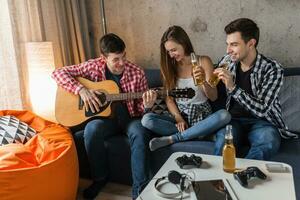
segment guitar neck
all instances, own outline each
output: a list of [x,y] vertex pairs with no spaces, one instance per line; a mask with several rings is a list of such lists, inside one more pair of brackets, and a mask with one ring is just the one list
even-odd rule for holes
[[[143,92],[133,92],[131,93],[127,93],[111,94],[106,94],[106,97],[107,101],[120,101],[133,99],[137,99],[142,98]],[[169,94],[168,93],[167,91],[156,91],[158,95],[158,97],[161,97]]]
[[142,98],[142,94],[144,93],[140,92],[137,92],[139,93],[128,93],[112,94],[106,94],[106,97],[107,101],[120,101],[124,100],[137,99]]

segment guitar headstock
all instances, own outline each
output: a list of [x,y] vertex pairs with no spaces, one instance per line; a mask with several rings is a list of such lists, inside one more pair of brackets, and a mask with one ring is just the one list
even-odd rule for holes
[[195,96],[195,92],[194,89],[190,88],[185,88],[183,89],[173,89],[168,92],[168,95],[173,97],[176,98],[188,98],[190,99],[194,97]]

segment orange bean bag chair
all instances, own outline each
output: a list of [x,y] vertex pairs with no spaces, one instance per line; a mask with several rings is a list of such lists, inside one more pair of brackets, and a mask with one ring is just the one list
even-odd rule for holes
[[0,200],[72,200],[76,199],[79,175],[76,149],[70,132],[66,129],[59,125],[41,118],[29,111],[19,111],[7,110],[5,111],[0,111],[0,116],[11,115],[26,123],[36,130],[37,134],[24,144],[19,143],[7,144],[0,147]]

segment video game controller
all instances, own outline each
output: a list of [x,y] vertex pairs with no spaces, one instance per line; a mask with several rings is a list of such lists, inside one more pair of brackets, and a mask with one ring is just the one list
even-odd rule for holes
[[256,177],[264,180],[268,177],[257,167],[248,167],[247,169],[242,171],[236,172],[233,173],[235,179],[237,179],[240,184],[244,187],[247,187],[248,185],[248,180],[252,178],[252,177]]
[[185,153],[184,155],[177,158],[176,157],[176,162],[180,168],[184,168],[188,166],[200,168],[200,167],[202,163],[202,158],[199,156],[197,156],[193,154],[188,157]]

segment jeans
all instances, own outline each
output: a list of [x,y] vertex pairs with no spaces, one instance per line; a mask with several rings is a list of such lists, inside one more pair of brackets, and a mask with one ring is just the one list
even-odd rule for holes
[[91,173],[92,179],[96,181],[106,179],[108,176],[107,156],[106,151],[104,144],[104,141],[108,138],[118,133],[120,129],[126,130],[130,145],[131,151],[131,166],[133,182],[132,191],[132,197],[135,198],[137,197],[139,193],[148,182],[150,177],[149,176],[149,153],[148,144],[150,139],[150,135],[149,130],[145,129],[141,124],[140,120],[130,120],[129,123],[121,123],[116,120],[110,119],[95,119],[87,123],[84,130],[84,142],[87,155],[89,162]]
[[[267,121],[262,119],[250,118],[233,118],[230,123],[232,126],[234,144],[236,148],[237,152],[241,149],[242,145],[248,142],[250,146],[250,148],[245,158],[249,159],[266,160],[270,159],[274,154],[276,154],[279,149],[281,140],[279,131],[276,127]],[[217,155],[221,155],[224,144],[225,127],[217,132],[216,137],[215,147],[214,154]]]
[[198,122],[191,127],[187,129],[182,132],[179,132],[176,126],[176,122],[174,118],[168,115],[160,115],[153,113],[148,113],[143,116],[142,121],[142,125],[148,129],[159,135],[164,136],[172,136],[173,142],[177,142],[189,140],[197,138],[201,138],[208,135],[213,133],[227,124],[231,121],[231,116],[227,110],[221,109],[214,113],[213,113],[204,119]]
[[150,153],[148,145],[151,137],[151,132],[142,126],[141,121],[139,120],[133,120],[129,125],[127,130],[127,134],[129,139],[131,150],[131,166],[133,182],[132,189],[132,198],[135,199],[144,188],[149,181],[150,179],[150,159],[149,157]]

